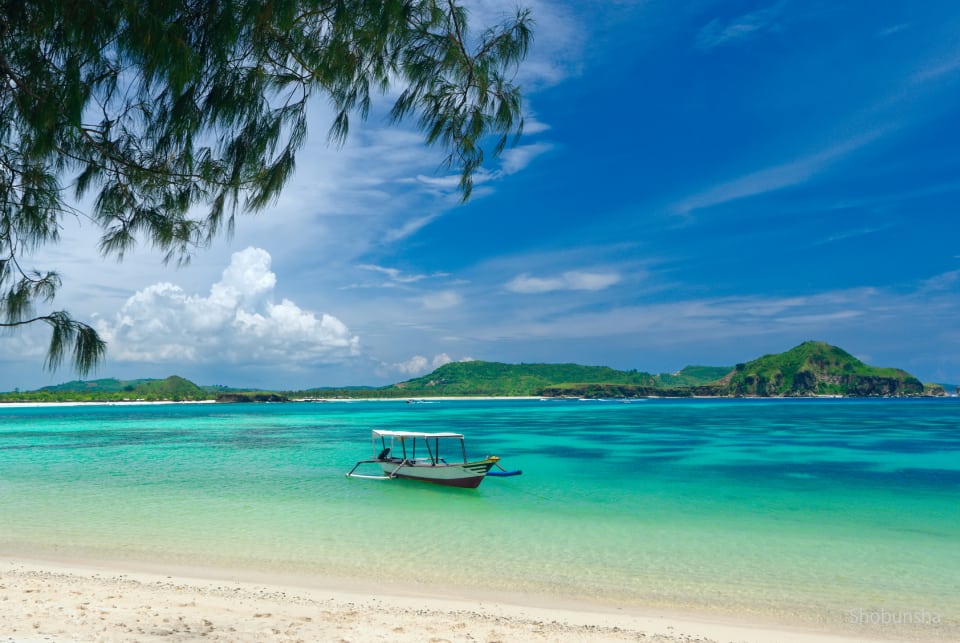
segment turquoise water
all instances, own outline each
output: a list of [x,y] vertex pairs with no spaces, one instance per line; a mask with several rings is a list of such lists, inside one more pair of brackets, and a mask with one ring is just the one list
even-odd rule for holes
[[[960,400],[827,400],[461,401],[246,405],[191,405],[0,408],[0,554],[206,566],[305,576],[351,578],[414,587],[453,586],[467,591],[507,592],[618,604],[766,616],[781,622],[842,624],[853,619],[850,610],[936,613],[940,628],[960,628]],[[506,469],[523,468],[524,476],[486,480],[477,490],[451,489],[407,481],[379,482],[344,478],[356,460],[370,456],[370,429],[465,432],[470,456],[500,455]]]

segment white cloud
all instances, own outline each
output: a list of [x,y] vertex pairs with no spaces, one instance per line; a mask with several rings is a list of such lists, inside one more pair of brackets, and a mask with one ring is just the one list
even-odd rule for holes
[[403,239],[415,233],[438,217],[439,214],[413,218],[403,223],[401,226],[387,230],[383,237],[383,243],[392,243]]
[[905,30],[911,26],[912,23],[906,22],[904,23],[899,23],[883,29],[877,32],[876,35],[878,37],[887,37],[901,32]]
[[325,313],[318,316],[302,309],[287,298],[273,304],[276,276],[270,269],[271,257],[265,250],[251,247],[233,254],[230,265],[223,271],[221,280],[212,285],[208,296],[189,294],[179,286],[166,282],[150,285],[131,296],[112,320],[100,320],[96,328],[109,343],[110,359],[122,361],[221,363],[248,363],[262,361],[265,367],[277,363],[315,364],[337,362],[359,354],[359,340],[338,318]]
[[573,8],[552,0],[526,0],[518,4],[515,0],[471,0],[468,5],[471,29],[478,35],[480,25],[489,26],[515,14],[518,5],[530,9],[533,20],[534,38],[527,58],[518,70],[518,81],[527,90],[556,84],[577,73],[588,35],[583,27],[585,22],[578,16]]
[[911,78],[913,82],[918,84],[936,81],[953,74],[960,69],[960,55],[952,54],[928,63],[923,69],[914,74]]
[[457,306],[462,303],[462,297],[458,292],[447,290],[427,294],[417,299],[427,310],[438,310],[452,308]]
[[[506,148],[500,155],[500,168],[495,170],[481,168],[474,172],[472,179],[473,197],[477,198],[483,194],[482,186],[524,170],[535,158],[553,149],[553,144],[542,142]],[[415,185],[425,188],[436,196],[447,198],[447,203],[451,206],[459,204],[461,174],[449,174],[441,176],[431,176],[424,174],[417,174],[414,179],[399,179],[397,183]],[[387,236],[387,241],[395,241],[408,236],[430,222],[438,216],[434,214],[418,217],[399,228],[389,232]],[[537,123],[540,132],[547,127]]]
[[550,130],[551,126],[541,121],[534,115],[529,115],[524,118],[524,125],[523,130],[524,134],[530,135],[544,132]]
[[620,281],[620,276],[616,273],[594,273],[586,272],[573,271],[564,273],[563,277],[566,281],[570,289],[594,291],[602,290],[614,285]]
[[479,337],[501,340],[508,336],[514,341],[541,340],[556,341],[588,337],[595,338],[628,336],[649,345],[661,346],[696,343],[707,338],[720,342],[730,342],[736,339],[760,337],[773,334],[790,334],[807,338],[864,327],[864,323],[877,324],[886,303],[883,295],[867,288],[798,297],[770,298],[755,296],[718,298],[610,307],[596,310],[576,310],[569,306],[548,308],[543,307],[525,319],[513,318],[506,324],[492,320],[478,332]]
[[892,228],[894,224],[890,223],[877,226],[865,227],[857,229],[843,231],[832,234],[825,238],[811,243],[814,245],[824,245],[838,242],[873,234]]
[[618,273],[601,273],[581,271],[568,271],[559,276],[543,278],[522,274],[516,277],[506,284],[506,289],[514,292],[528,294],[549,292],[563,290],[577,290],[596,291],[605,289],[619,282],[621,278]]
[[[436,177],[420,174],[416,176],[416,181],[422,184],[432,187],[447,190],[454,190],[458,188],[461,178],[460,174],[452,174]],[[487,179],[482,175],[473,178],[475,182],[481,182]]]
[[778,20],[784,7],[784,1],[770,7],[742,15],[726,23],[718,19],[714,19],[702,28],[698,34],[696,43],[698,48],[705,51],[724,45],[730,44],[750,38],[764,32],[773,30],[777,28]]
[[408,284],[420,281],[429,277],[446,276],[446,273],[435,273],[434,275],[418,274],[405,274],[398,269],[379,266],[377,265],[366,264],[358,266],[362,269],[381,273],[387,275],[390,281],[403,284]]
[[930,292],[945,291],[955,289],[960,285],[960,270],[955,270],[940,274],[925,280],[921,284],[920,292],[926,293]]
[[[447,353],[442,353],[433,357],[432,360],[420,355],[414,356],[403,362],[388,364],[382,364],[382,370],[413,377],[430,372],[444,365],[454,361]],[[464,358],[457,361],[465,362],[468,361],[473,361],[472,358]]]
[[673,205],[673,211],[682,214],[687,214],[695,210],[711,207],[739,199],[771,192],[804,183],[834,163],[881,137],[887,131],[884,127],[855,137],[831,147],[787,163],[770,167],[744,175],[735,179],[719,183],[684,199]]
[[514,174],[526,168],[535,158],[552,149],[553,146],[547,143],[537,143],[533,144],[519,146],[505,150],[502,154],[502,172],[506,175]]

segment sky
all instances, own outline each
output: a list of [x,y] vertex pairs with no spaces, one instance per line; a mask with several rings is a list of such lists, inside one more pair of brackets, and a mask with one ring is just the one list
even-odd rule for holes
[[[449,361],[571,362],[660,373],[695,365],[730,366],[814,340],[828,342],[875,366],[903,368],[926,382],[960,383],[960,5],[953,0],[917,2],[809,0],[735,1],[526,0],[535,20],[533,48],[517,75],[525,96],[525,131],[518,143],[482,168],[471,200],[461,205],[454,178],[441,167],[443,151],[426,147],[414,123],[389,125],[387,95],[339,149],[326,144],[331,113],[321,101],[310,109],[310,138],[298,157],[296,175],[271,209],[238,219],[235,233],[196,253],[187,267],[165,266],[159,253],[142,243],[120,263],[97,254],[98,230],[87,221],[65,219],[61,243],[41,249],[24,263],[59,271],[64,285],[53,306],[94,325],[109,343],[107,359],[91,377],[141,378],[180,375],[198,383],[278,389],[387,384],[422,375]],[[0,390],[28,390],[77,378],[68,368],[44,371],[46,328],[0,335]],[[475,28],[514,10],[514,0],[466,1]]]

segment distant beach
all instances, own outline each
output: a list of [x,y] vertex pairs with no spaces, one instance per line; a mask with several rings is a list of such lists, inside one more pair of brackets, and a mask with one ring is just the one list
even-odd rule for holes
[[[438,396],[436,397],[399,398],[372,397],[366,398],[362,397],[348,398],[337,397],[323,398],[296,398],[283,403],[322,403],[345,402],[384,402],[427,403],[443,401],[491,401],[530,400],[549,399],[536,396]],[[91,407],[100,406],[154,406],[176,404],[180,405],[207,404],[247,404],[264,402],[218,402],[210,398],[209,400],[153,400],[149,401],[135,400],[101,401],[21,402],[0,402],[0,408],[18,408],[69,406]]]
[[52,407],[61,406],[67,407],[120,406],[153,406],[175,404],[211,404],[216,403],[215,400],[202,400],[168,401],[167,400],[155,401],[122,400],[124,401],[79,401],[57,402],[0,402],[0,409],[7,407],[12,408]]

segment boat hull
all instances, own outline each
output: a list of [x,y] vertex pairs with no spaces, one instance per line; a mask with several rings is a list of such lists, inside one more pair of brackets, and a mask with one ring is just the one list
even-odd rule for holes
[[403,462],[395,460],[386,460],[380,461],[381,468],[385,475],[397,478],[421,481],[446,486],[465,488],[477,488],[492,466],[497,462],[498,458],[491,457],[485,460],[460,464],[432,464],[428,462],[420,463]]

